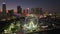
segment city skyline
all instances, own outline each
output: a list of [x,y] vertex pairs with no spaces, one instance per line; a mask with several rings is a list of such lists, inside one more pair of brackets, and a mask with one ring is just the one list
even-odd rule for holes
[[[39,8],[43,8],[43,10],[47,9],[47,10],[51,11],[49,10],[56,9],[59,13],[60,9],[59,11],[60,7],[59,9],[60,4],[58,3],[60,3],[59,0],[55,1],[57,0],[5,0],[6,6],[6,7],[8,10],[11,9],[15,9],[16,10],[18,5],[19,5],[24,9],[30,8],[34,8],[38,7]],[[1,0],[0,0],[0,10],[2,7],[2,3],[5,1]]]

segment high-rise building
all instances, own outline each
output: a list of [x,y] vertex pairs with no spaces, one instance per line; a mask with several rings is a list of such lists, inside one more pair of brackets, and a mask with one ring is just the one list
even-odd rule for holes
[[17,13],[22,14],[22,10],[21,6],[17,6]]
[[34,14],[38,15],[43,14],[42,8],[35,8],[34,10]]
[[8,10],[8,13],[11,17],[14,13],[14,10],[12,9],[10,10]]
[[2,7],[2,13],[5,14],[6,14],[6,3],[3,2]]
[[30,9],[28,7],[26,11],[27,13],[28,15],[30,13]]
[[34,14],[35,13],[35,9],[33,8],[31,8],[31,13]]
[[39,14],[43,14],[43,12],[42,8],[39,8]]
[[25,9],[23,11],[23,15],[26,15],[27,13]]
[[39,8],[35,8],[35,14],[40,14]]

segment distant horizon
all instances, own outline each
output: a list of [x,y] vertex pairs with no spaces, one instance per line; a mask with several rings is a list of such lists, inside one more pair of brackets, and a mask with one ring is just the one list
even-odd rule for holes
[[[56,12],[60,12],[60,4],[59,0],[5,0],[6,6],[7,9],[10,10],[8,9],[12,9],[16,10],[18,5],[20,5],[22,9],[33,8],[37,8],[35,7],[39,8],[37,7],[42,8],[43,8],[43,11],[47,10],[52,11],[52,9],[56,9],[55,12],[58,11]],[[2,3],[5,1],[1,0],[0,0],[0,9],[2,9]]]

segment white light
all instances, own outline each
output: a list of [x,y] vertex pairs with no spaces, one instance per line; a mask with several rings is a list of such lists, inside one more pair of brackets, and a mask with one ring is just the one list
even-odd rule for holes
[[43,28],[47,28],[49,26],[40,26]]
[[45,14],[44,17],[47,17]]
[[16,34],[15,32],[14,34]]
[[20,26],[20,24],[18,23],[15,25]]
[[3,4],[6,4],[4,1]]
[[12,22],[11,24],[11,28],[14,28],[14,24]]
[[41,15],[40,16],[39,18],[43,18],[45,16]]
[[48,14],[51,15],[53,14]]
[[32,13],[30,16],[34,17],[34,15]]
[[27,8],[28,10],[30,9],[28,8]]
[[5,33],[7,33],[7,30],[4,30]]

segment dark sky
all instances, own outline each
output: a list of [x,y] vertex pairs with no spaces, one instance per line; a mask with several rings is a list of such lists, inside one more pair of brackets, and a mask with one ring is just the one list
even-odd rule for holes
[[[5,0],[7,7],[7,9],[13,9],[11,8],[16,9],[17,7],[17,5],[22,5],[20,6],[24,9],[25,8],[31,8],[40,7],[44,9],[52,10],[53,8],[59,11],[60,11],[60,0]],[[0,8],[2,8],[2,6],[3,0],[0,0]]]

